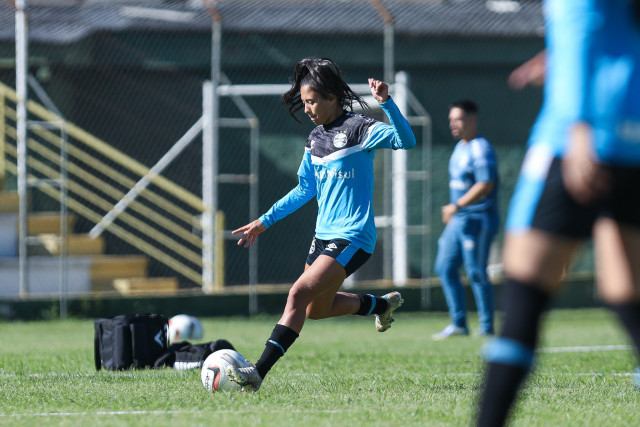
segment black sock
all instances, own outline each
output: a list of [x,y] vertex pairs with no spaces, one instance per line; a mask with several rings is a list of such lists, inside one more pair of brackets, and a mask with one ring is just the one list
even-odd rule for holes
[[517,392],[520,386],[528,374],[528,370],[519,366],[513,366],[494,362],[487,364],[487,370],[485,374],[485,382],[483,388],[483,399],[480,406],[477,424],[480,427],[492,427],[504,425]]
[[377,297],[370,294],[357,294],[360,300],[360,309],[354,315],[366,316],[372,314],[382,314],[387,310],[388,306],[388,301],[381,297]]
[[636,348],[637,354],[640,355],[640,302],[633,301],[635,302],[630,302],[613,304],[609,304],[609,308],[616,313],[621,323],[625,327],[633,342]]
[[516,398],[520,386],[530,371],[538,336],[540,318],[548,303],[550,296],[533,285],[520,283],[511,279],[507,279],[504,286],[505,292],[504,303],[505,313],[502,325],[502,330],[499,337],[488,345],[486,353],[488,365],[480,403],[478,419],[478,426],[500,426],[504,424],[512,405]]
[[297,338],[300,335],[290,328],[280,324],[276,324],[269,339],[266,343],[263,353],[256,364],[256,367],[260,376],[264,379],[266,375],[277,361],[283,356],[288,349],[294,342]]
[[530,347],[535,349],[537,343],[540,317],[546,309],[551,296],[533,284],[522,283],[512,279],[506,279],[504,285],[504,319],[503,317],[501,336],[507,338],[521,342]]

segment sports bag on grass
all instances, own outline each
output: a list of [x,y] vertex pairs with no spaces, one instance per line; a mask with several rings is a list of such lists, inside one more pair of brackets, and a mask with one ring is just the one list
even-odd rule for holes
[[235,350],[232,344],[228,341],[224,339],[217,339],[219,340],[201,344],[192,344],[187,341],[179,342],[171,345],[166,353],[156,360],[154,365],[156,368],[165,367],[171,367],[177,370],[200,369],[204,362],[209,355],[218,350],[225,349]]
[[94,319],[94,347],[95,365],[97,370],[103,368],[107,370],[124,370],[132,367],[140,369],[154,366],[154,362],[167,351],[168,346],[167,342],[168,320],[167,316],[156,314],[129,314],[108,318]]

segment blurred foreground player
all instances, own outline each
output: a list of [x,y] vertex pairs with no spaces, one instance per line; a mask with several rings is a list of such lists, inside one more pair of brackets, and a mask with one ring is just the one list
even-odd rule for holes
[[505,275],[505,312],[500,335],[486,347],[485,357],[488,363],[477,420],[479,426],[496,426],[504,424],[522,383],[532,367],[539,333],[540,318],[550,299],[561,287],[560,277],[579,244],[586,238],[593,237],[600,295],[628,331],[636,348],[640,348],[640,198],[636,195],[640,184],[640,0],[549,0],[544,2],[546,26],[546,76],[543,107],[531,132],[528,150],[510,206],[506,225],[507,231],[503,252]]

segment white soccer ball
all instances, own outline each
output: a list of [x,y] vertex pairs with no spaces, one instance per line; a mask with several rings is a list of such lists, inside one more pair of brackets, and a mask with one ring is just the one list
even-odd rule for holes
[[243,387],[242,385],[232,380],[226,373],[226,368],[231,365],[237,367],[249,367],[251,363],[247,361],[244,356],[234,350],[228,349],[223,349],[214,352],[204,361],[201,372],[201,379],[204,386],[207,391],[213,393],[220,391],[232,392],[237,391],[242,391]]
[[168,338],[170,344],[173,343],[184,340],[201,339],[203,335],[203,330],[199,321],[196,317],[184,314],[179,314],[169,319]]

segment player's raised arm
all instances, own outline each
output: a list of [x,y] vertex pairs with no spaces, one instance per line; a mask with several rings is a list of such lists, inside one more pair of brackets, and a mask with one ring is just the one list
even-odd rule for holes
[[370,77],[368,81],[372,96],[378,103],[389,119],[390,125],[380,124],[372,127],[369,137],[362,145],[368,149],[386,148],[399,149],[412,149],[416,144],[416,139],[409,123],[400,111],[389,94],[389,87],[387,83]]

